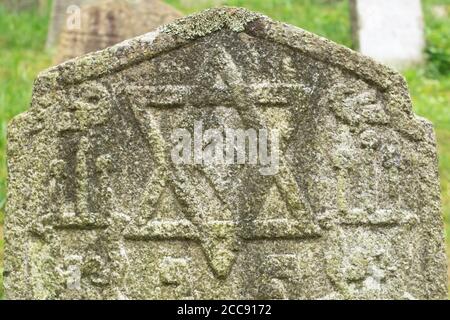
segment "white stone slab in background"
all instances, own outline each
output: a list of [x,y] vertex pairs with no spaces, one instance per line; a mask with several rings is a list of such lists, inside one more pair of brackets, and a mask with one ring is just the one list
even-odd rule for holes
[[421,4],[421,0],[351,0],[353,31],[355,41],[360,52],[373,58],[378,61],[389,65],[398,69],[402,69],[412,65],[419,64],[423,61],[423,52],[425,44],[423,28],[423,17]]

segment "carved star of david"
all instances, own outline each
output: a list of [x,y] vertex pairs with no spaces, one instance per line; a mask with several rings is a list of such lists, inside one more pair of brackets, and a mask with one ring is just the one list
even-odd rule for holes
[[[131,104],[142,131],[146,133],[149,146],[155,158],[156,168],[149,180],[141,204],[141,212],[145,215],[137,218],[145,221],[132,221],[125,231],[125,236],[132,239],[165,240],[181,239],[199,242],[213,273],[220,278],[227,278],[235,261],[241,240],[249,240],[283,238],[296,239],[319,235],[320,228],[315,222],[310,208],[305,200],[287,163],[281,154],[279,172],[273,178],[273,186],[282,196],[289,209],[292,219],[274,219],[264,220],[256,219],[243,225],[235,218],[228,220],[207,220],[198,215],[195,202],[195,194],[183,187],[182,181],[190,180],[179,168],[170,166],[165,154],[165,144],[156,122],[146,107],[153,106],[182,107],[186,105],[194,106],[209,103],[232,105],[238,112],[241,119],[255,128],[268,128],[257,112],[257,103],[287,104],[287,93],[302,89],[299,84],[281,83],[246,84],[238,67],[231,56],[224,48],[220,48],[215,63],[220,71],[218,75],[221,94],[226,93],[223,101],[204,101],[213,96],[211,92],[215,87],[207,89],[194,86],[161,86],[145,87],[146,92],[144,106],[139,106],[139,103]],[[173,191],[178,200],[183,204],[183,214],[185,219],[168,221],[152,220],[152,213],[163,193],[168,189]],[[226,216],[233,216],[226,204],[216,210],[228,210]]]

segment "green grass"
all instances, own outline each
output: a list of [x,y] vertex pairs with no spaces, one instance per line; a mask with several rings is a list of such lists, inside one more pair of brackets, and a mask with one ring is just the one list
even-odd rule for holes
[[4,244],[2,228],[0,228],[0,300],[2,299],[3,295],[3,262],[2,264],[3,258],[3,248]]
[[[6,160],[5,155],[6,125],[13,116],[27,109],[30,100],[33,81],[38,72],[50,65],[50,58],[44,49],[48,22],[48,14],[26,13],[14,14],[8,13],[0,6],[0,208],[0,239],[2,239],[2,230],[6,189]],[[433,18],[431,5],[439,4],[447,6],[450,13],[450,0],[423,0],[426,23],[427,49],[427,64],[420,68],[409,70],[404,73],[410,87],[416,113],[429,119],[434,123],[438,139],[443,209],[446,224],[447,244],[450,244],[450,77],[450,18]],[[221,3],[232,6],[240,6],[263,13],[275,19],[295,25],[352,48],[348,1],[312,0],[228,0]],[[199,1],[191,0],[192,6],[186,7],[187,0],[165,0],[185,13],[191,13],[212,6],[216,1]],[[3,240],[0,240],[0,274],[2,269]],[[0,275],[0,299],[2,295],[2,279]]]

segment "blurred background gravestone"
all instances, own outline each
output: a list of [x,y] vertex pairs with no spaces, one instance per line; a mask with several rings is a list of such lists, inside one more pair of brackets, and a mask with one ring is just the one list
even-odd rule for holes
[[49,1],[47,0],[0,0],[0,4],[3,4],[8,10],[13,11],[23,11],[28,10],[37,9],[41,12],[45,11],[46,7],[47,6]]
[[102,49],[115,44],[129,38],[149,32],[164,24],[172,21],[182,16],[181,13],[172,7],[158,0],[105,0],[87,4],[80,6],[80,21],[75,20],[64,25],[58,42],[55,58],[55,63],[59,63],[84,54]]
[[64,27],[67,23],[67,19],[72,15],[74,15],[81,5],[89,3],[98,2],[98,0],[54,0],[51,15],[50,23],[47,40],[46,44],[48,48],[55,46],[57,42],[59,36]]
[[355,44],[360,52],[373,58],[378,61],[389,65],[397,69],[401,69],[422,63],[424,59],[423,55],[425,44],[423,27],[424,28],[421,0],[350,0],[353,35]]

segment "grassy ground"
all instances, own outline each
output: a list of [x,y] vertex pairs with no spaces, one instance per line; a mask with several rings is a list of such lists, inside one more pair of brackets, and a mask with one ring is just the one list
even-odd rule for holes
[[[31,95],[32,82],[38,72],[50,65],[50,58],[44,49],[48,20],[48,13],[28,13],[14,14],[8,13],[0,6],[0,179],[0,299],[2,295],[2,279],[3,243],[2,230],[6,189],[6,162],[5,155],[6,125],[13,116],[27,109]],[[425,67],[406,71],[405,75],[408,81],[413,99],[416,113],[433,121],[437,134],[439,146],[442,195],[447,234],[450,235],[450,18],[433,18],[432,7],[437,4],[444,5],[450,15],[450,0],[423,0],[426,17],[427,35],[427,53],[428,61]],[[242,6],[265,14],[275,19],[296,25],[350,47],[352,46],[348,5],[346,0],[228,0],[221,3],[236,6]],[[210,6],[219,1],[215,0],[165,0],[187,14]],[[447,243],[450,241],[447,235]]]

